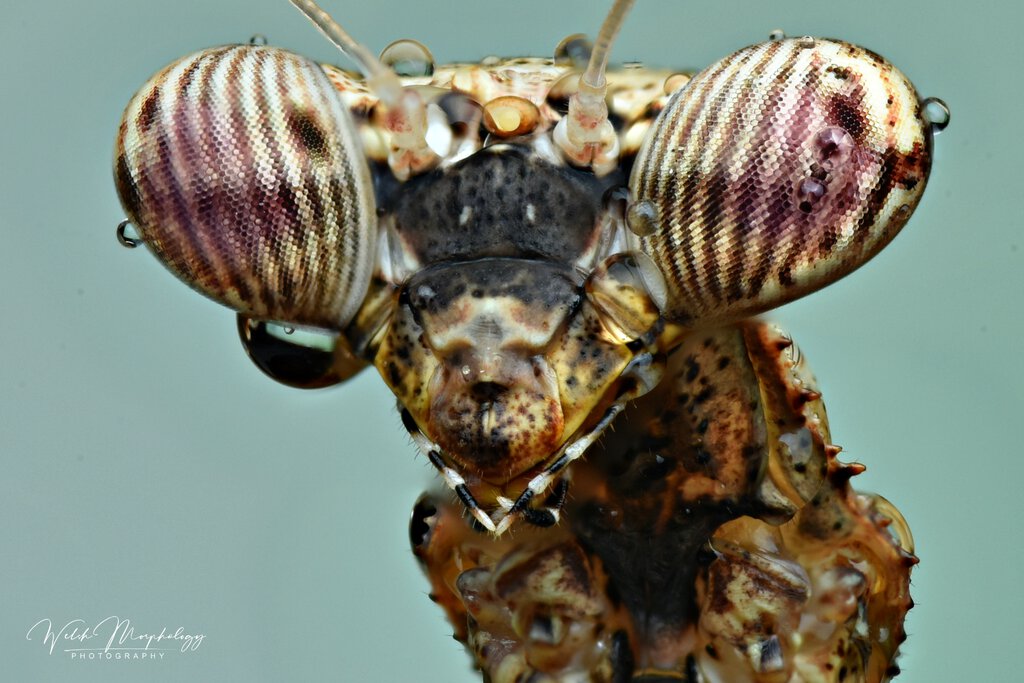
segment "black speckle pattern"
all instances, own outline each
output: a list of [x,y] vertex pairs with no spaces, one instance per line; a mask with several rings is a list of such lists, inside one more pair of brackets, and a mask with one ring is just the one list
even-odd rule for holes
[[543,161],[529,158],[519,148],[503,146],[494,151],[482,151],[446,170],[434,172],[410,181],[396,204],[397,229],[410,247],[427,263],[491,256],[537,257],[570,262],[585,250],[595,237],[601,197],[609,180],[599,182],[590,175],[572,169],[555,167]]

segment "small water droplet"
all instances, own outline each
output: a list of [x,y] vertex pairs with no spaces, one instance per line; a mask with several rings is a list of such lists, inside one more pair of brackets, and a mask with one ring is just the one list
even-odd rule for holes
[[948,126],[951,114],[948,106],[941,98],[929,97],[921,101],[921,109],[923,118],[931,127],[933,134],[941,133]]
[[797,195],[798,207],[801,212],[808,214],[817,210],[820,206],[820,202],[825,195],[827,189],[825,184],[819,180],[813,177],[807,177],[801,181],[797,189]]
[[563,65],[583,69],[589,61],[593,46],[584,34],[573,34],[561,40],[554,52],[554,64]]
[[296,329],[293,327],[287,326],[283,326],[283,330],[286,335],[292,335],[295,333]]
[[899,217],[904,220],[908,218],[911,212],[911,207],[907,204],[903,204],[898,207],[897,212]]
[[249,40],[249,44],[255,46],[264,46],[268,45],[268,39],[265,35],[261,34],[253,34]]
[[402,39],[394,42],[387,46],[380,54],[380,59],[383,64],[389,67],[399,76],[412,77],[431,76],[434,71],[434,59],[429,50],[422,44],[417,41],[409,39]]
[[469,377],[472,372],[471,366],[467,365],[463,365],[461,368],[461,372],[464,377]]
[[642,237],[651,235],[657,230],[659,217],[657,208],[654,203],[647,200],[643,200],[632,204],[627,208],[626,215],[627,224],[631,231],[635,234]]
[[782,40],[786,38],[785,32],[781,29],[773,29],[769,34],[769,40],[774,42]]
[[815,39],[811,36],[804,36],[799,39],[799,45],[801,48],[808,49],[815,47]]
[[831,170],[844,164],[848,161],[856,146],[856,141],[850,133],[841,127],[828,127],[818,132],[815,136],[814,140],[816,155],[819,162],[826,170]]
[[667,77],[663,85],[663,90],[666,95],[670,95],[685,86],[691,79],[690,75],[683,73],[676,73]]
[[130,226],[134,234],[135,232],[134,227],[127,218],[118,224],[116,231],[117,240],[125,248],[133,249],[140,245],[143,241],[139,235],[133,234],[129,235],[127,231]]

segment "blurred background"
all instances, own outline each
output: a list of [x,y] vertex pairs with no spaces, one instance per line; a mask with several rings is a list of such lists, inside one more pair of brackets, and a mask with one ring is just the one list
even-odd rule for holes
[[[477,680],[408,550],[406,526],[411,507],[434,473],[408,442],[384,384],[370,370],[335,390],[305,393],[278,385],[260,374],[241,351],[232,314],[197,296],[165,272],[147,252],[119,248],[113,230],[122,217],[111,179],[112,143],[124,105],[149,75],[183,54],[216,44],[247,41],[253,33],[319,60],[349,65],[285,0],[69,1],[6,4],[0,23],[0,445],[0,647],[4,680],[16,681],[385,681],[466,682]],[[838,3],[781,1],[644,2],[636,6],[613,51],[613,60],[699,68],[776,30],[845,38],[881,52],[911,77],[922,96],[942,96],[952,109],[951,127],[939,137],[930,187],[908,228],[878,258],[847,279],[773,314],[797,339],[820,379],[837,443],[869,470],[854,483],[890,498],[912,525],[919,556],[900,681],[1011,680],[1017,661],[1011,643],[1024,605],[1018,579],[1023,558],[1020,435],[1024,377],[1020,337],[1024,327],[1024,244],[1019,173],[1023,145],[1011,126],[1024,107],[1019,80],[1024,54],[1017,31],[1023,11],[1010,3],[940,6],[921,0]],[[397,37],[421,40],[440,62],[497,55],[548,55],[567,33],[597,33],[607,2],[324,1],[324,6],[375,53]],[[39,619],[96,621],[111,615],[129,619],[141,631],[182,627],[206,638],[197,652],[153,662],[74,662],[25,635]]]

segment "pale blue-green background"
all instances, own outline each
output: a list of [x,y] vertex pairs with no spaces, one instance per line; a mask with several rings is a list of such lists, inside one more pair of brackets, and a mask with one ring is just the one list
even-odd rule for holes
[[[407,511],[433,473],[407,442],[382,383],[370,372],[338,390],[305,394],[273,384],[251,367],[237,343],[232,315],[182,287],[142,250],[131,254],[116,245],[112,230],[122,215],[110,181],[111,141],[124,103],[152,72],[183,53],[264,33],[273,42],[323,60],[342,61],[284,0],[4,2],[0,23],[0,681],[474,681],[406,547]],[[952,127],[939,138],[932,183],[908,229],[872,263],[843,282],[777,313],[809,355],[825,392],[836,441],[870,469],[857,483],[891,498],[911,521],[922,562],[913,575],[916,599],[902,664],[907,682],[1015,680],[1021,629],[1022,500],[1022,268],[1021,111],[1021,12],[1016,3],[721,1],[640,2],[614,50],[614,59],[699,67],[772,31],[842,37],[881,51],[910,75],[924,95],[944,96],[953,110]],[[519,53],[547,55],[566,33],[596,31],[605,2],[434,2],[326,0],[325,5],[375,51],[399,36],[419,38],[442,60]],[[71,662],[24,637],[39,618],[96,620],[109,615],[128,617],[142,629],[183,626],[207,637],[199,651],[160,662]]]

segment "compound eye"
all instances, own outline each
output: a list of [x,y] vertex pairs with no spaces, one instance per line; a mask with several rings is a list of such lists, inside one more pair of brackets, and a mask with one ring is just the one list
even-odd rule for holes
[[627,213],[635,247],[651,256],[664,273],[669,291],[668,318],[690,326],[722,322],[761,312],[825,286],[866,262],[901,230],[921,197],[931,164],[930,128],[912,84],[880,56],[851,44],[829,40],[804,38],[768,42],[743,49],[704,70],[673,96],[657,120],[635,164],[630,181],[633,202]]
[[122,119],[115,150],[115,178],[121,202],[142,239],[172,272],[201,293],[249,317],[338,330],[353,317],[366,292],[374,262],[376,223],[372,180],[349,115],[321,68],[301,56],[275,48],[248,45],[213,48],[185,57],[159,72],[133,97]]

